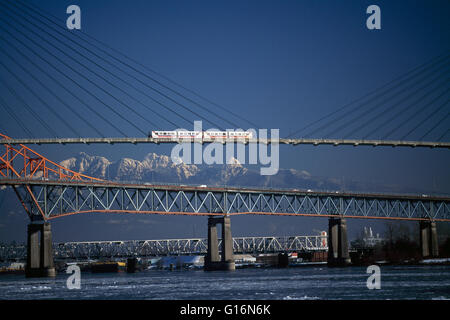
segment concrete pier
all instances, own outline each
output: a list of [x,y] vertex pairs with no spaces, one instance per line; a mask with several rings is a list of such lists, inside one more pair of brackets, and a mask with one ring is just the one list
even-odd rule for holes
[[289,265],[289,258],[288,253],[279,253],[277,257],[278,258],[277,267],[280,268],[287,268]]
[[332,267],[337,266],[344,266],[349,265],[351,261],[349,253],[349,246],[347,236],[347,231],[346,220],[342,218],[330,218],[329,221],[328,248],[328,266]]
[[[235,264],[233,256],[233,247],[231,231],[231,223],[229,217],[208,217],[208,245],[207,254],[205,258],[204,269],[205,271],[226,270],[235,270]],[[222,224],[222,234],[221,253],[219,256],[218,241],[217,224]]]
[[424,258],[431,258],[438,257],[439,255],[438,243],[437,236],[436,223],[431,221],[420,221],[419,226],[420,224],[420,244],[422,256]]
[[135,258],[129,258],[128,257],[126,266],[127,268],[127,273],[135,273],[136,271],[137,259]]
[[[56,271],[54,265],[52,246],[51,224],[47,223],[42,224],[29,224],[28,227],[27,252],[26,277],[56,277]],[[39,232],[40,234],[40,244],[39,241]]]

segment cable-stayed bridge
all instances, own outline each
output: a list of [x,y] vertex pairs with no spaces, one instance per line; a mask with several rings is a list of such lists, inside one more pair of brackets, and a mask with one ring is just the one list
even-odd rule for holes
[[[260,129],[265,127],[224,106],[219,105],[120,52],[80,30],[68,33],[64,21],[23,0],[0,0],[0,31],[0,81],[1,87],[0,108],[3,112],[2,133],[15,138],[1,143],[17,144],[80,143],[164,143],[173,141],[147,139],[149,130],[171,130],[190,127],[197,120],[213,128],[220,130],[244,128]],[[449,53],[445,52],[415,67],[357,99],[281,138],[281,144],[402,146],[447,148],[450,130],[449,95]]]
[[[450,221],[450,199],[445,196],[382,194],[336,193],[316,191],[228,188],[158,185],[134,185],[105,181],[67,169],[29,148],[25,144],[59,144],[180,143],[176,140],[147,138],[149,129],[177,130],[200,120],[218,130],[243,127],[257,129],[263,127],[177,83],[83,32],[68,32],[59,19],[22,0],[0,0],[0,108],[3,112],[1,142],[4,149],[0,158],[0,184],[12,187],[32,222],[28,230],[28,262],[31,274],[51,271],[51,230],[48,221],[64,216],[88,212],[158,214],[208,216],[207,268],[233,269],[230,216],[240,214],[311,216],[329,218],[329,248],[331,263],[346,264],[349,260],[345,218],[366,218],[420,221],[422,252],[424,256],[437,255],[436,221]],[[261,139],[245,142],[291,144],[446,148],[450,147],[449,80],[450,53],[445,52],[397,77],[380,87],[278,140]],[[222,225],[222,254],[219,260],[217,223]],[[199,143],[209,143],[214,141],[203,140]]]

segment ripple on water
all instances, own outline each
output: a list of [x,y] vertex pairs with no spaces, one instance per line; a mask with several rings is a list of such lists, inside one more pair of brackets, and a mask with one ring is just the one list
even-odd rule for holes
[[341,270],[324,268],[252,269],[237,270],[231,273],[223,272],[184,271],[176,272],[154,270],[133,274],[99,274],[81,273],[81,290],[70,290],[66,288],[67,275],[59,274],[56,279],[27,279],[22,276],[0,277],[0,299],[136,299],[278,299],[293,300],[340,299],[421,299],[450,300],[450,266],[402,267],[382,266],[381,271],[382,290],[368,290],[366,286],[367,276],[365,268],[350,267]]

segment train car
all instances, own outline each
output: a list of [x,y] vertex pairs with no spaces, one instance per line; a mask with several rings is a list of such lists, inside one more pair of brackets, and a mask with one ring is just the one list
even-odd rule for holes
[[177,137],[180,139],[187,138],[194,139],[192,138],[198,139],[202,139],[203,135],[202,136],[202,131],[177,131]]
[[151,131],[151,138],[158,138],[181,139],[185,138],[194,139],[204,139],[208,140],[223,139],[236,139],[234,140],[243,139],[252,139],[252,132],[248,131],[203,131],[191,131],[180,130],[176,131]]
[[177,136],[177,131],[153,131],[151,132],[152,138],[170,138],[175,139],[179,136]]
[[252,132],[248,131],[232,131],[228,132],[228,138],[233,139],[251,139],[252,137]]
[[208,139],[214,140],[215,139],[226,139],[227,137],[227,132],[225,131],[207,131],[203,132],[203,138]]

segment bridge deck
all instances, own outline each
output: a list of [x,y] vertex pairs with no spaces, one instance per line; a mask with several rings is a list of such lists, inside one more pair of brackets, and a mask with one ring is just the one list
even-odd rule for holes
[[108,213],[173,214],[198,216],[252,214],[332,217],[336,216],[354,218],[381,219],[450,221],[450,197],[440,196],[396,194],[378,194],[362,193],[269,189],[203,187],[197,186],[130,184],[112,182],[60,181],[53,181],[37,179],[0,179],[0,185],[7,185],[13,187],[31,218],[37,218],[46,220],[74,214],[91,212]]
[[18,139],[0,139],[0,144],[12,145],[21,144],[98,144],[115,144],[128,143],[132,144],[145,143],[152,143],[156,144],[163,143],[177,143],[184,142],[207,143],[217,142],[226,143],[231,143],[235,142],[242,143],[256,143],[269,144],[273,143],[297,145],[301,144],[318,146],[319,145],[330,145],[337,146],[341,145],[360,146],[380,146],[403,147],[417,147],[440,148],[450,148],[450,142],[416,141],[384,140],[342,139],[286,139],[282,138],[278,140],[264,139],[252,139],[247,141],[223,140],[201,139],[183,139],[183,140],[167,138],[149,138],[145,137],[129,138],[111,137],[113,138],[58,138]]
[[294,195],[309,195],[354,197],[365,198],[377,198],[390,199],[436,201],[446,201],[450,202],[450,197],[442,195],[429,195],[382,193],[367,193],[343,191],[328,191],[292,189],[260,188],[244,187],[225,187],[189,185],[167,184],[135,183],[107,181],[83,181],[75,180],[71,181],[63,180],[49,180],[36,178],[32,179],[10,179],[0,178],[0,185],[38,185],[61,186],[95,187],[102,188],[133,188],[143,190],[148,190],[152,189],[159,190],[182,191],[219,192],[230,192],[251,193],[255,194],[264,193],[276,194],[281,195],[285,194]]

